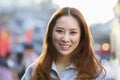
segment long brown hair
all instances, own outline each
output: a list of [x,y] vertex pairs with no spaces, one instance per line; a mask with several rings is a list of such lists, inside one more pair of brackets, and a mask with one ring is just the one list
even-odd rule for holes
[[66,8],[62,8],[56,11],[53,15],[48,24],[46,32],[46,37],[45,35],[43,46],[43,50],[40,56],[36,62],[35,65],[35,69],[33,74],[31,78],[31,80],[51,80],[52,78],[50,77],[50,73],[52,64],[55,59],[57,54],[55,54],[57,51],[55,47],[53,45],[52,39],[52,35],[53,29],[56,23],[56,22],[60,17],[65,16],[70,16],[68,15],[72,16],[78,21],[81,32],[80,42],[78,46],[74,51],[74,54],[71,55],[73,55],[71,60],[72,60],[73,63],[76,67],[78,72],[77,77],[78,80],[82,79],[89,80],[93,79],[94,78],[98,77],[98,76],[102,71],[106,71],[105,70],[97,60],[95,56],[95,54],[91,44],[92,44],[90,31],[89,30],[85,20],[80,11],[74,8],[64,7]]

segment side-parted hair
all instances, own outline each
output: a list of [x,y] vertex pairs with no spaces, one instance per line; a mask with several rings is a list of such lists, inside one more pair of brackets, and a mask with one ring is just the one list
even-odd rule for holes
[[50,75],[51,67],[53,62],[56,58],[57,54],[56,53],[57,51],[53,44],[52,39],[53,28],[55,27],[56,21],[60,18],[64,16],[71,16],[75,18],[78,21],[81,32],[80,41],[78,47],[75,49],[71,60],[72,60],[72,62],[76,67],[78,72],[77,76],[77,80],[83,79],[84,80],[90,80],[96,78],[103,72],[104,72],[105,74],[104,74],[103,78],[104,78],[106,73],[105,73],[105,69],[102,66],[98,61],[95,56],[95,54],[92,45],[92,38],[89,29],[83,16],[79,10],[75,8],[65,7],[60,9],[59,9],[54,13],[49,22],[47,27],[46,34],[44,40],[43,46],[43,50],[40,56],[36,62],[35,65],[35,69],[31,78],[31,80],[54,80],[56,79],[52,79]]

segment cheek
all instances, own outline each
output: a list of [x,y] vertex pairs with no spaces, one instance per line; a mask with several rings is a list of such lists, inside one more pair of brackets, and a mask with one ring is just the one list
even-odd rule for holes
[[56,34],[58,33],[53,33],[53,36],[52,40],[53,38],[53,43],[56,42],[58,42],[60,39],[60,35]]
[[79,44],[80,40],[80,37],[74,37],[73,39],[72,37],[72,42],[76,44]]

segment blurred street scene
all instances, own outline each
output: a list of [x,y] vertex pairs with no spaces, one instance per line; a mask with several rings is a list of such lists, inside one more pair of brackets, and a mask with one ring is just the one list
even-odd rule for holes
[[[1,0],[0,3],[0,80],[20,80],[23,75],[26,68],[33,62],[37,59],[40,54],[42,50],[42,45],[45,34],[46,27],[49,20],[52,15],[56,10],[60,8],[59,4],[54,3],[54,0]],[[106,79],[107,80],[120,80],[120,35],[120,0],[118,0],[112,9],[114,13],[114,17],[108,21],[104,23],[95,23],[95,22],[90,25],[89,25],[91,33],[93,37],[93,44],[97,58],[105,68],[107,72]],[[97,15],[101,17],[103,16],[99,15]]]

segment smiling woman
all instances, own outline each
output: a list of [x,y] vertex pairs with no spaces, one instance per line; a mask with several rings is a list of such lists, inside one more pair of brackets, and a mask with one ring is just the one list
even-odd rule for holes
[[65,7],[63,8],[61,8],[54,13],[49,22],[47,27],[46,34],[43,45],[44,49],[41,54],[37,61],[28,67],[23,77],[22,76],[22,80],[94,80],[101,80],[105,79],[105,70],[102,66],[97,60],[95,56],[95,54],[91,44],[91,35],[88,27],[84,18],[79,10],[75,8]]
[[53,39],[53,44],[56,48],[58,52],[59,53],[61,53],[59,54],[63,56],[66,55],[66,56],[69,55],[71,53],[72,53],[73,50],[78,46],[80,39],[80,31],[79,24],[75,18],[71,16],[63,16],[65,17],[61,17],[61,18],[57,20],[56,24],[53,30],[53,37],[52,41]]

